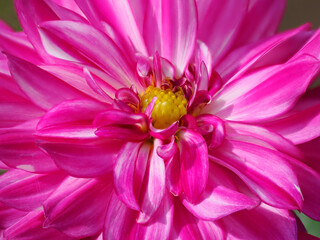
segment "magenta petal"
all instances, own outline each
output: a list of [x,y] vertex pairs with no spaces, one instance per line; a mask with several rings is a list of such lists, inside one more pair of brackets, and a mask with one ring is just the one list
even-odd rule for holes
[[224,142],[222,146],[211,153],[210,159],[223,165],[230,169],[234,172],[259,196],[261,200],[273,206],[288,209],[301,209],[302,203],[303,201],[297,178],[291,166],[288,162],[290,157],[277,151],[266,148],[250,143],[229,140]]
[[188,201],[195,204],[206,187],[208,176],[209,167],[208,156],[208,152],[206,143],[202,136],[198,133],[191,130],[181,130],[178,135],[179,141],[180,158],[181,168],[181,181],[182,187]]
[[44,240],[42,239],[51,240],[70,240],[74,239],[67,236],[53,228],[43,228],[43,222],[45,218],[43,211],[38,210],[29,213],[17,223],[11,226],[4,231],[4,235],[5,239],[13,239],[36,240]]
[[[40,131],[47,129],[58,128],[64,125],[71,125],[76,123],[78,125],[82,123],[83,124],[87,123],[93,120],[98,113],[103,111],[109,106],[98,102],[90,100],[82,99],[80,100],[71,100],[63,102],[49,111],[42,117],[37,126],[37,130]],[[82,114],[85,112],[87,114]]]
[[[90,25],[74,21],[50,21],[41,25],[42,29],[49,32],[59,39],[63,39],[69,43],[75,51],[86,52],[85,56],[106,71],[107,74],[114,79],[123,82],[126,86],[130,87],[136,78],[134,74],[134,68],[114,42],[106,35],[91,26]],[[139,82],[137,82],[137,87],[140,87]],[[93,41],[95,44],[91,45]]]
[[47,151],[54,160],[58,167],[67,172],[72,176],[83,177],[94,177],[103,175],[107,173],[112,170],[114,162],[114,158],[118,152],[121,147],[122,143],[114,140],[102,140],[97,137],[95,139],[89,140],[84,139],[83,141],[69,142],[53,142],[53,143],[40,141],[40,146]]
[[[264,69],[253,73],[245,77],[235,80],[228,84],[212,99],[212,103],[206,107],[206,111],[216,115],[221,118],[229,120],[251,122],[255,122],[272,118],[288,111],[295,104],[297,100],[306,90],[309,84],[319,71],[320,62],[311,56],[303,55],[296,60],[286,64]],[[295,91],[290,90],[295,88]]]
[[142,224],[136,223],[130,235],[131,239],[168,239],[170,235],[173,223],[174,207],[172,198],[170,194],[166,193],[163,198],[162,202],[157,211],[151,220],[146,224]]
[[[86,99],[87,97],[83,94],[64,82],[45,71],[36,66],[21,59],[8,55],[10,71],[13,77],[18,84],[27,96],[31,99],[34,104],[43,108],[44,109],[48,109],[61,102],[68,99],[78,98],[82,98]],[[47,80],[44,83],[43,79]]]
[[259,202],[250,198],[234,189],[230,188],[224,184],[230,180],[227,175],[221,168],[215,167],[211,164],[210,172],[207,185],[205,190],[203,194],[197,203],[193,204],[184,199],[182,202],[187,209],[197,217],[206,220],[216,220],[223,217],[243,209],[249,209],[255,207]]
[[76,238],[82,238],[96,235],[102,231],[106,210],[108,198],[109,198],[111,191],[109,183],[111,179],[107,178],[98,180],[96,179],[85,179],[68,177],[44,204],[46,219],[44,223],[44,227],[51,227],[55,228],[69,236]]
[[239,239],[261,240],[263,235],[263,239],[275,239],[288,240],[297,239],[297,228],[295,219],[292,213],[286,210],[274,208],[269,206],[265,204],[261,204],[260,206],[254,209],[250,210],[245,210],[231,215],[227,217],[222,219],[224,225],[229,237],[234,240]]
[[303,203],[302,212],[308,216],[316,220],[316,221],[320,221],[320,208],[319,204],[320,200],[320,174],[316,172],[308,166],[296,160],[292,160],[291,163],[296,173],[304,200]]
[[[150,145],[149,147],[146,143],[143,147],[142,143],[129,143],[124,144],[116,158],[115,162],[114,171],[114,183],[119,199],[125,203],[129,207],[135,210],[140,210],[140,208],[137,201],[139,197],[140,191],[140,187],[142,183],[146,166],[143,167],[136,165],[142,162],[137,159],[144,159],[146,165],[146,159],[148,159]],[[142,171],[142,176],[137,178],[135,172]],[[139,170],[135,169],[139,167]]]
[[32,120],[34,121],[29,121],[14,127],[0,130],[0,160],[10,167],[15,168],[22,169],[26,171],[38,173],[45,173],[57,171],[58,169],[54,162],[49,155],[39,148],[36,143],[36,139],[34,135],[35,130],[38,120]]
[[244,20],[242,26],[241,30],[237,39],[236,46],[239,46],[243,44],[250,42],[256,41],[265,37],[275,34],[278,28],[285,9],[286,4],[286,0],[250,0],[249,3],[248,11]]
[[[172,0],[162,0],[160,4],[161,4],[161,17],[158,21],[159,28],[161,33],[161,56],[167,59],[173,63],[177,67],[178,73],[176,74],[181,75],[186,67],[189,60],[192,56],[195,45],[196,40],[197,22],[197,17],[195,1],[191,0],[186,1],[178,0],[170,1]],[[151,32],[148,34],[152,34]]]
[[181,183],[180,170],[181,172],[180,159],[179,153],[177,150],[174,155],[169,159],[167,160],[166,165],[166,185],[168,189],[172,194],[176,196],[180,195],[182,190],[181,187]]
[[104,226],[103,235],[104,239],[113,240],[123,239],[127,239],[130,232],[135,222],[136,218],[137,212],[128,208],[122,201],[120,201],[115,193],[112,193],[108,206],[105,219]]
[[228,122],[225,124],[226,128],[226,138],[233,140],[241,140],[246,142],[250,142],[257,143],[261,140],[260,144],[265,147],[274,148],[282,152],[294,157],[301,158],[301,153],[297,147],[291,142],[275,132],[272,132],[265,128],[257,126],[232,122]]
[[163,140],[167,139],[173,136],[177,131],[179,127],[179,122],[177,121],[173,123],[168,127],[164,129],[158,129],[154,127],[153,128],[152,122],[150,122],[149,127],[149,133],[152,137],[157,138]]
[[14,208],[8,207],[7,205],[0,203],[0,229],[4,229],[9,227],[13,225],[20,220],[20,218],[24,217],[28,212],[18,210]]
[[212,54],[214,64],[217,64],[224,55],[229,51],[232,46],[237,40],[237,35],[240,29],[242,21],[246,15],[248,2],[247,0],[243,0],[237,1],[237,5],[231,0],[218,0],[212,1],[202,0],[198,0],[197,3],[198,8],[199,28],[198,32],[200,40],[204,42],[209,48]]
[[19,170],[10,170],[6,173],[0,177],[0,201],[8,206],[16,208],[20,210],[29,211],[33,210],[41,206],[41,205],[60,184],[63,180],[65,178],[65,174],[61,173],[51,174],[34,174]]
[[142,190],[140,200],[141,198],[141,211],[137,221],[139,223],[144,223],[148,222],[158,209],[161,203],[166,190],[165,187],[165,169],[164,160],[158,156],[156,151],[157,147],[161,145],[161,141],[155,138],[154,143],[154,148],[148,160],[149,162],[149,166],[146,172],[144,183]]
[[284,136],[286,138],[296,144],[301,144],[309,141],[320,136],[320,127],[319,129],[320,121],[320,104],[307,108],[299,110],[301,111],[296,111],[289,113],[286,117],[276,120],[270,122],[265,124],[265,127]]
[[173,226],[172,233],[173,239],[189,240],[190,239],[199,239],[200,236],[201,239],[216,240],[226,239],[226,232],[224,231],[223,226],[219,221],[204,221],[195,217],[186,210],[183,206],[176,202],[175,206],[175,210],[173,222]]

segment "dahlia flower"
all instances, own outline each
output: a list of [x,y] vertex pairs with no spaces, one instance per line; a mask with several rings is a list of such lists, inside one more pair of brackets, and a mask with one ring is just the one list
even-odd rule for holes
[[281,33],[276,33],[285,5],[285,0],[236,0],[192,0],[15,0],[15,6],[23,31],[15,32],[2,22],[0,26],[0,49],[1,107],[0,152],[1,168],[8,170],[0,178],[0,226],[2,239],[241,239],[311,239],[292,210],[297,210],[316,220],[320,221],[320,167],[319,163],[320,109],[319,87],[314,83],[320,69],[320,31],[313,31],[309,24]]

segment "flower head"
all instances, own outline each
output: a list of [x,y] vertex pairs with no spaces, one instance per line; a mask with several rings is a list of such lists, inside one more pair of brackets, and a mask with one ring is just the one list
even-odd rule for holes
[[1,24],[0,45],[2,51],[0,69],[2,100],[0,139],[1,167],[8,170],[0,179],[0,226],[5,239],[85,239],[275,239],[298,239],[297,224],[293,210],[298,210],[315,219],[320,220],[319,196],[320,188],[319,169],[315,162],[318,155],[308,156],[318,145],[320,112],[319,88],[309,88],[317,76],[320,68],[319,55],[320,32],[311,30],[308,24],[286,32],[275,34],[286,1],[254,0],[225,1],[208,0],[149,0],[120,1],[98,0],[16,0],[15,5],[24,32],[16,33]]

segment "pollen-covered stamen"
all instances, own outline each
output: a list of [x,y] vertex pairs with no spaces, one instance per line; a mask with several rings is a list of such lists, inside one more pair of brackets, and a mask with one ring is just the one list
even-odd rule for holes
[[153,126],[159,129],[163,129],[169,127],[173,123],[178,120],[187,113],[187,101],[184,95],[182,89],[174,92],[170,89],[163,90],[153,86],[149,86],[144,94],[141,98],[141,110],[144,112],[146,108],[150,103],[154,97],[157,97],[151,116],[153,120]]

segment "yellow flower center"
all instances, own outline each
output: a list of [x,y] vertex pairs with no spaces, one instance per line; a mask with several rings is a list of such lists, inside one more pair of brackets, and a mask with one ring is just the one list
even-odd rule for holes
[[141,108],[144,113],[146,108],[150,103],[154,97],[157,97],[151,116],[153,120],[153,125],[155,128],[162,129],[169,127],[173,123],[178,120],[187,113],[186,106],[187,108],[187,101],[181,89],[175,92],[170,89],[162,90],[158,88],[153,86],[149,86],[146,90],[145,94],[141,98]]

